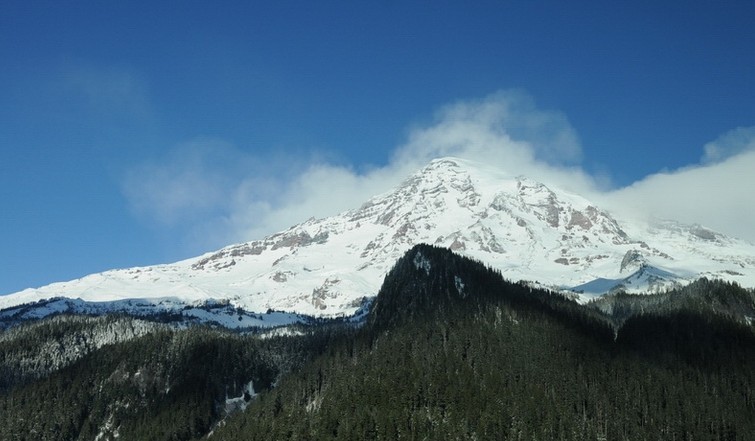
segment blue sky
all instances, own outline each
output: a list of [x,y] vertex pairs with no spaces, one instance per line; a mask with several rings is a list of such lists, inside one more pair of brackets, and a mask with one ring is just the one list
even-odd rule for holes
[[[612,195],[624,206],[704,224],[755,241],[755,203],[748,171],[755,149],[755,34],[751,29],[755,13],[753,2],[678,1],[590,2],[535,1],[221,2],[5,1],[0,8],[0,294],[109,269],[174,261],[283,228],[309,217],[333,214],[389,186],[411,167],[437,154],[455,154],[483,160],[496,156],[503,167],[514,166],[603,196]],[[460,132],[460,145],[441,147],[432,144]],[[523,162],[510,161],[515,152]]]

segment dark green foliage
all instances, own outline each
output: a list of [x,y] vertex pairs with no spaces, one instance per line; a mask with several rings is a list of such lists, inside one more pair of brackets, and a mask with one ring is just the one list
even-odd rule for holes
[[[631,319],[615,338],[608,318],[550,293],[503,281],[496,272],[440,249],[419,246],[406,255],[387,277],[367,326],[354,336],[332,342],[330,350],[294,374],[213,435],[217,440],[424,439],[546,439],[578,440],[755,439],[755,403],[753,395],[755,352],[751,330],[728,320],[684,313]],[[464,282],[464,294],[457,289],[456,276]]]
[[[700,299],[733,310],[745,307],[752,293],[733,285],[704,281],[686,291],[690,301],[666,301],[651,314],[640,314],[628,296],[615,304],[627,311],[619,326],[602,308],[585,308],[557,294],[501,279],[499,272],[439,248],[418,245],[399,260],[387,278],[363,328],[329,325],[300,337],[263,340],[203,328],[159,330],[131,340],[105,346],[39,379],[15,382],[0,394],[0,439],[94,439],[99,432],[125,440],[205,439],[211,429],[211,440],[364,440],[376,439],[583,440],[754,440],[755,434],[755,335],[751,327],[718,309],[700,307]],[[226,396],[239,396],[249,379],[260,393],[245,411],[227,416],[221,405]]]
[[45,440],[94,439],[100,432],[110,439],[117,433],[121,439],[146,440],[190,439],[207,433],[213,424],[224,417],[223,403],[226,397],[242,396],[244,385],[251,381],[258,392],[269,389],[279,373],[281,367],[292,362],[283,359],[298,357],[282,338],[264,340],[198,327],[180,331],[167,329],[156,331],[123,343],[107,345],[69,365],[35,382],[17,385],[0,397],[0,440]]
[[626,321],[619,332],[616,344],[619,348],[632,350],[657,362],[667,361],[674,362],[682,360],[687,364],[710,371],[715,370],[722,365],[726,366],[750,368],[755,367],[755,334],[745,326],[732,321],[722,316],[710,314],[704,315],[697,312],[680,310],[675,312],[664,314],[645,314],[633,316]]
[[493,303],[503,303],[521,313],[544,313],[582,331],[590,334],[598,340],[613,340],[613,333],[605,316],[597,311],[586,309],[559,294],[531,287],[523,283],[512,283],[503,279],[499,272],[472,259],[457,255],[446,249],[427,245],[418,245],[404,255],[386,277],[376,300],[373,305],[368,321],[373,331],[385,329],[397,324],[401,324],[435,315],[440,316],[451,316],[483,310]]
[[724,316],[734,321],[745,323],[755,317],[755,292],[751,289],[745,289],[734,283],[701,278],[683,287],[652,295],[638,294],[629,294],[621,292],[600,297],[590,302],[588,306],[605,313],[610,317],[616,327],[620,327],[628,318],[639,314],[656,313],[654,314],[671,313],[681,310],[698,313],[704,315],[714,314]]
[[76,361],[102,346],[126,341],[160,329],[167,329],[164,325],[137,319],[119,316],[93,317],[60,315],[42,321],[30,323],[0,332],[0,393],[13,385],[18,386],[28,381],[46,376]]

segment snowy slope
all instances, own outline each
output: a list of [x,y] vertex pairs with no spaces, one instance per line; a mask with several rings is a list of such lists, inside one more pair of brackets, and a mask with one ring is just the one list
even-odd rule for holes
[[365,298],[375,295],[392,264],[414,244],[426,243],[444,246],[500,269],[505,277],[514,280],[530,280],[551,287],[576,289],[584,299],[621,287],[629,291],[661,289],[702,276],[732,280],[746,286],[755,286],[755,246],[699,227],[669,222],[649,223],[616,219],[584,198],[520,176],[511,175],[485,165],[455,158],[436,159],[389,193],[374,197],[358,208],[329,218],[310,220],[263,239],[235,245],[205,255],[172,264],[109,271],[0,297],[0,309],[53,297],[77,298],[89,302],[117,302],[132,299],[163,299],[194,306],[221,300],[246,311],[263,312],[269,309],[319,316],[352,315]]
[[0,329],[25,321],[43,318],[61,313],[67,313],[100,316],[111,313],[126,313],[130,315],[148,318],[163,315],[160,319],[180,326],[192,323],[215,324],[229,329],[274,328],[299,323],[306,323],[310,321],[310,317],[279,311],[269,311],[262,313],[256,313],[240,310],[229,303],[212,301],[189,303],[179,298],[151,298],[105,301],[95,301],[58,297],[47,300],[41,300],[29,305],[20,305],[0,310]]

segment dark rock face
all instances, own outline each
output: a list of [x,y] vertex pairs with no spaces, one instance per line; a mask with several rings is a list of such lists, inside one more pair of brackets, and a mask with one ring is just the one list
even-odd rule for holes
[[638,267],[645,263],[645,259],[643,255],[640,251],[636,250],[629,250],[627,252],[622,260],[620,268],[620,272],[624,272],[625,269],[632,268],[636,266]]
[[717,241],[718,237],[714,232],[700,226],[694,226],[690,229],[690,233],[697,237],[706,241]]

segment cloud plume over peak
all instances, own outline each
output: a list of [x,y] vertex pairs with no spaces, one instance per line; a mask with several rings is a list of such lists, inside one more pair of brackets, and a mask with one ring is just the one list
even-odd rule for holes
[[312,217],[323,217],[359,206],[371,196],[388,191],[412,173],[437,157],[454,156],[495,164],[512,173],[528,175],[576,189],[590,188],[592,184],[590,177],[572,165],[578,162],[581,152],[576,133],[562,114],[538,109],[530,97],[519,91],[503,91],[478,100],[457,102],[441,108],[428,125],[412,128],[404,144],[395,148],[387,164],[380,167],[367,167],[361,170],[313,156],[304,158],[280,154],[276,157],[250,154],[220,140],[199,139],[177,147],[172,154],[158,162],[146,163],[129,171],[123,183],[124,192],[134,211],[144,218],[169,226],[180,224],[203,231],[196,236],[211,237],[209,246],[219,246],[227,242],[256,239]]
[[[218,140],[199,140],[177,147],[169,157],[129,170],[123,182],[124,193],[135,212],[144,218],[166,225],[181,226],[193,236],[205,238],[204,249],[241,241],[258,239],[312,217],[324,217],[359,206],[372,196],[389,191],[409,175],[436,157],[453,156],[484,162],[514,175],[524,175],[591,197],[618,211],[672,218],[691,223],[701,223],[755,241],[755,208],[742,207],[742,202],[749,201],[749,207],[755,207],[748,190],[755,187],[750,171],[755,168],[755,155],[750,128],[705,146],[705,163],[674,172],[652,175],[623,189],[611,191],[600,190],[599,179],[588,174],[580,166],[582,151],[576,132],[562,113],[538,109],[529,95],[519,91],[502,91],[477,100],[461,101],[445,106],[436,112],[431,122],[410,130],[406,142],[394,149],[386,165],[357,168],[328,160],[319,155],[253,154]],[[738,213],[737,221],[723,221],[725,213]]]
[[479,100],[461,101],[444,107],[437,112],[434,121],[426,127],[417,127],[409,134],[407,143],[395,150],[392,163],[397,164],[411,164],[413,169],[420,168],[436,157],[453,156],[494,164],[511,174],[521,174],[557,184],[573,191],[590,191],[595,185],[592,179],[582,171],[578,165],[583,154],[575,131],[564,115],[558,112],[538,109],[531,98],[522,91],[501,91]]
[[437,112],[435,123],[430,127],[415,130],[410,136],[409,143],[398,152],[413,154],[424,153],[427,160],[440,156],[460,156],[493,154],[497,157],[503,154],[512,154],[519,160],[529,162],[541,162],[558,165],[575,164],[581,159],[581,149],[576,133],[562,113],[538,109],[530,96],[520,91],[499,91],[480,100],[462,101],[444,107]]

